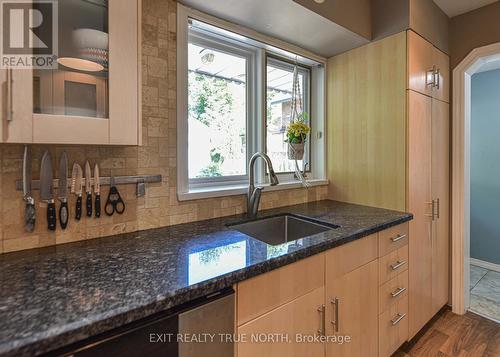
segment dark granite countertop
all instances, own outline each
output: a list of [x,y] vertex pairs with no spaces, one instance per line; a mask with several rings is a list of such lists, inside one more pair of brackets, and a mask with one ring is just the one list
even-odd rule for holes
[[271,246],[229,228],[225,224],[246,219],[240,215],[132,233],[22,252],[0,255],[0,355],[13,356],[32,355],[46,352],[120,326],[224,288],[243,280],[412,219],[411,214],[332,201],[321,201],[263,211],[258,216],[268,216],[286,212],[312,217],[327,222],[337,224],[339,228],[278,246]]

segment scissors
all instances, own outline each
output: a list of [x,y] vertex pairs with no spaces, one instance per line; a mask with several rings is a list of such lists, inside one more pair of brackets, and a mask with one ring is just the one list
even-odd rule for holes
[[105,212],[108,216],[112,216],[115,212],[122,215],[125,210],[125,204],[120,195],[119,192],[114,183],[114,178],[115,177],[111,176],[110,181],[110,190],[107,199],[105,207]]

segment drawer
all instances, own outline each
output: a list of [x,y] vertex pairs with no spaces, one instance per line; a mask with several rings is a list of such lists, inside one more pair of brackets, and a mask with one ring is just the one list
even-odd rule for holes
[[297,262],[257,276],[242,282],[237,285],[237,324],[239,326],[279,306],[289,302],[313,290],[324,286],[324,281],[325,261],[324,254],[318,254]]
[[391,307],[391,305],[403,299],[408,296],[408,269],[398,275],[392,279],[383,284],[379,289],[379,314],[384,312]]
[[379,284],[382,284],[397,276],[400,273],[408,269],[408,244],[380,258],[379,259]]
[[408,338],[408,295],[401,300],[393,305],[387,310],[379,316],[379,357],[390,357]]
[[380,232],[379,231],[378,237],[378,241],[379,257],[385,256],[387,254],[402,247],[403,246],[408,244],[409,238],[409,226],[408,222],[403,224],[399,225]]
[[330,281],[334,279],[350,272],[376,259],[377,259],[378,242],[376,233],[372,235],[368,236],[329,250],[325,253],[326,259],[326,281]]

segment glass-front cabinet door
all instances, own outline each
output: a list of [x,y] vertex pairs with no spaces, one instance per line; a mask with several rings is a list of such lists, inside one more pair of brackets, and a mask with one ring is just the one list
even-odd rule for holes
[[[57,7],[57,11],[52,13],[57,26],[52,27],[58,35],[53,38],[55,63],[50,68],[38,67],[30,70],[30,81],[22,82],[25,91],[30,93],[31,104],[24,100],[24,105],[30,105],[31,118],[24,118],[32,121],[32,143],[104,144],[114,144],[135,145],[139,144],[140,112],[140,64],[139,60],[140,32],[140,0],[60,0],[53,3]],[[32,54],[42,53],[44,48],[39,49],[35,48]],[[8,89],[17,88],[15,79]],[[42,41],[47,38],[41,32],[38,37]],[[37,10],[37,3],[33,1],[33,9]],[[14,69],[15,74],[23,69]],[[14,97],[13,102],[21,99]]]

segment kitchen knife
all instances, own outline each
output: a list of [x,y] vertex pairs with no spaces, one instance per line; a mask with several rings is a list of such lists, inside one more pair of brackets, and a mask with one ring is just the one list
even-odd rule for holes
[[82,203],[82,180],[83,172],[81,167],[78,163],[74,163],[73,166],[72,171],[71,192],[77,196],[75,212],[75,219],[79,221],[81,217]]
[[41,162],[40,177],[40,194],[41,200],[47,202],[48,205],[47,210],[47,217],[48,229],[52,231],[56,229],[56,212],[54,199],[53,192],[53,177],[51,157],[49,152],[45,151],[42,158]]
[[25,211],[24,215],[25,223],[25,228],[27,232],[33,232],[35,226],[36,218],[36,214],[34,202],[34,199],[31,195],[32,173],[31,149],[27,144],[24,149],[23,166],[23,192],[24,194],[23,199],[25,202]]
[[59,217],[60,225],[62,229],[66,229],[68,222],[68,218],[69,214],[68,210],[67,179],[68,160],[66,152],[63,152],[60,159],[58,177],[59,177],[58,194],[58,198],[61,203],[59,210]]
[[90,163],[87,160],[85,163],[85,180],[86,202],[86,215],[89,217],[93,216],[92,215],[92,179]]
[[94,183],[95,203],[95,217],[99,218],[101,213],[100,189],[100,178],[99,167],[97,163],[96,163],[94,167]]

